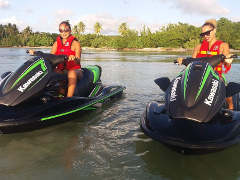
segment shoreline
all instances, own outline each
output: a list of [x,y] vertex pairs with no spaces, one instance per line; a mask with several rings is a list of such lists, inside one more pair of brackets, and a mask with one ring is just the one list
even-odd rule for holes
[[[171,47],[165,48],[161,47],[155,48],[131,48],[117,49],[104,47],[100,48],[86,47],[82,47],[82,50],[90,50],[109,51],[128,51],[151,52],[168,52],[166,51],[175,52],[189,52],[193,51],[193,49],[177,48],[169,48]],[[0,47],[3,48],[19,48],[36,49],[50,49],[53,47],[51,46],[41,46],[35,47],[25,46],[17,47],[19,46],[15,46],[13,47]],[[240,50],[232,49],[230,49],[230,52],[240,52]]]

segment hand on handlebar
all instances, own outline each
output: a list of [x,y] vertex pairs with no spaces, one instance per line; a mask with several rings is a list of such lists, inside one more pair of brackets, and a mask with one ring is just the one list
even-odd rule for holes
[[71,55],[68,57],[68,61],[75,61],[76,64],[80,64],[80,59],[79,59],[73,55]]
[[70,55],[68,59],[68,61],[81,60],[79,59],[73,55]]
[[35,51],[36,53],[36,50],[28,50],[28,53],[32,55],[34,54]]
[[231,64],[235,55],[231,54],[228,54],[224,57],[226,57],[224,60],[225,63],[230,64]]
[[181,65],[184,58],[178,58],[177,61],[178,64]]
[[74,55],[70,55],[68,58],[68,61],[74,61],[76,57]]

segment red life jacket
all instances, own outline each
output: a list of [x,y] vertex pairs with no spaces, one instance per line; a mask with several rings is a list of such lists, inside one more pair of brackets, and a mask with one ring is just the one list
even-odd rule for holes
[[[212,57],[212,56],[220,54],[220,46],[222,42],[223,44],[223,41],[217,40],[211,47],[209,51],[209,43],[207,41],[203,40],[202,44],[199,51],[198,52],[196,58],[203,57]],[[230,70],[231,66],[229,67],[228,67],[225,65],[224,64],[225,70],[226,71],[222,71],[224,70],[222,68],[222,63],[218,64],[214,69],[215,70],[219,73],[220,79],[222,76],[222,72],[226,73]]]
[[[57,50],[55,54],[58,55],[68,55],[66,56],[74,55],[75,57],[75,51],[73,51],[71,50],[71,46],[73,41],[77,39],[71,35],[70,36],[67,40],[63,46],[62,39],[59,35],[57,38]],[[64,66],[67,70],[76,69],[80,69],[81,67],[81,65],[79,64],[77,64],[73,61],[67,61],[67,62],[59,64],[57,67],[58,69],[63,70]]]

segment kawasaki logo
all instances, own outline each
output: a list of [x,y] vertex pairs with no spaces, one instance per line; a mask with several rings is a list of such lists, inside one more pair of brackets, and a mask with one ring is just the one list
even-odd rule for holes
[[212,80],[212,87],[210,91],[210,93],[207,99],[205,99],[204,103],[210,106],[211,106],[212,103],[214,99],[218,86],[218,81],[216,80]]
[[18,91],[22,92],[35,80],[42,74],[43,74],[43,71],[40,71],[36,72],[36,74],[32,76],[29,80],[17,89]]
[[177,77],[174,82],[172,88],[171,92],[171,96],[170,101],[175,101],[176,99],[176,95],[177,97],[176,92],[177,85],[179,80],[181,80],[181,77]]

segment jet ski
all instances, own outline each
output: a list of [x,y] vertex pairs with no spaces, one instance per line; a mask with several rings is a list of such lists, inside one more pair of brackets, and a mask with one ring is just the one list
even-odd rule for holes
[[32,58],[23,63],[15,72],[6,72],[1,75],[0,90],[0,133],[11,133],[29,131],[39,129],[57,124],[79,117],[80,115],[95,109],[99,107],[110,99],[118,97],[122,94],[125,88],[124,86],[114,85],[109,86],[103,85],[100,78],[102,70],[100,66],[94,65],[88,65],[82,68],[83,72],[83,76],[81,80],[77,82],[74,94],[74,96],[65,98],[59,97],[60,91],[60,84],[62,85],[67,84],[68,78],[66,75],[54,72],[53,69],[59,64],[64,62],[68,59],[67,56],[61,55],[56,55],[44,53],[37,51]]
[[[175,151],[182,153],[202,153],[222,150],[239,143],[240,139],[240,113],[239,100],[240,84],[233,82],[228,83],[227,87],[217,72],[212,69],[222,62],[223,62],[226,57],[222,54],[217,56],[198,58],[187,58],[183,60],[183,64],[187,67],[179,73],[172,81],[167,77],[163,77],[155,80],[155,82],[165,94],[164,100],[157,100],[149,102],[140,118],[140,126],[142,130],[147,136],[160,142]],[[229,110],[226,101],[226,97],[233,97],[234,110]],[[233,58],[237,57],[235,54]]]

